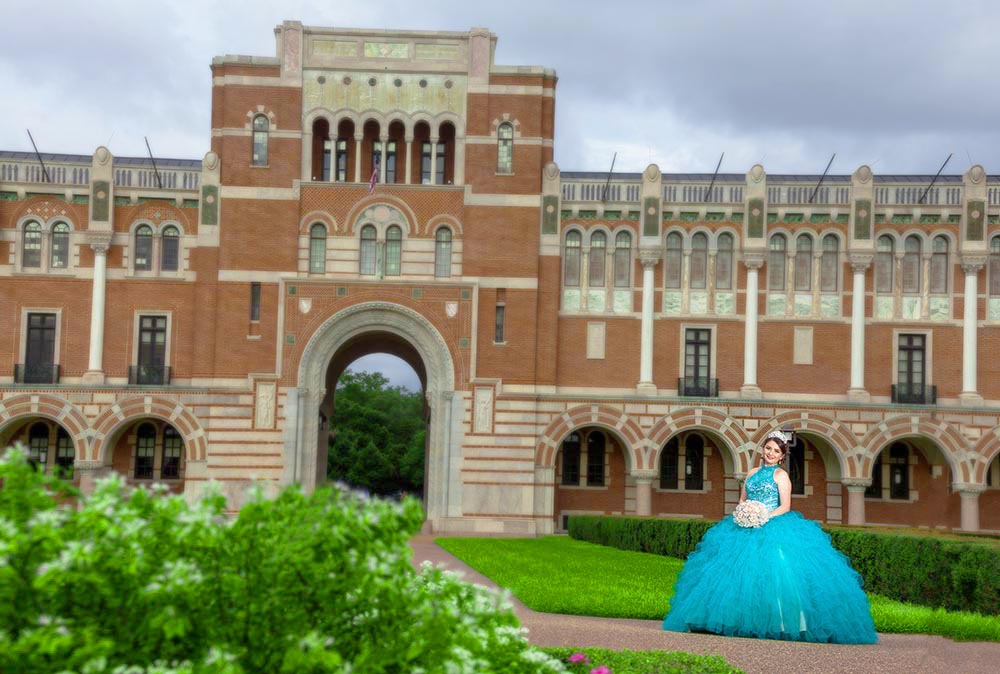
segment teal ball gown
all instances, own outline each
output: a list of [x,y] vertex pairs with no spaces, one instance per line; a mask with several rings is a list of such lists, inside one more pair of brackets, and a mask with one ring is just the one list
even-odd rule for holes
[[[664,630],[710,632],[724,635],[841,644],[869,644],[877,641],[868,599],[862,589],[862,579],[843,554],[832,547],[829,536],[814,522],[792,510],[768,521],[760,528],[742,528],[729,516],[708,530],[685,564],[677,580],[670,610],[663,623]],[[771,511],[779,506],[779,492],[773,476],[776,466],[765,466],[747,479],[745,486],[748,499],[763,502]]]

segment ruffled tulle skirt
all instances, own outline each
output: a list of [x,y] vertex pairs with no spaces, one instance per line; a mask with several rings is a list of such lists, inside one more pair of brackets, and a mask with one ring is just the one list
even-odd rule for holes
[[876,643],[877,639],[867,597],[862,590],[862,578],[850,565],[846,556],[832,547],[829,536],[815,523],[792,511],[776,517],[757,529],[740,528],[730,515],[708,530],[685,564],[677,580],[670,610],[663,623],[663,629],[674,631],[704,631],[723,635],[844,644]]

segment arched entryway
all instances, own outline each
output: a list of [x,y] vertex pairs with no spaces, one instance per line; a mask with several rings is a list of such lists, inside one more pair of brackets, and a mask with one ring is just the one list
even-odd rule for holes
[[610,430],[599,426],[583,426],[568,433],[559,444],[554,460],[555,474],[554,504],[555,530],[566,530],[568,517],[572,515],[589,514],[623,514],[635,512],[634,482],[628,479],[631,463],[624,441]]
[[460,476],[463,402],[456,393],[453,358],[443,337],[425,317],[404,306],[386,302],[369,302],[345,309],[328,318],[315,332],[304,349],[297,376],[298,387],[289,391],[285,437],[285,483],[299,483],[309,491],[326,478],[328,431],[323,421],[332,409],[332,391],[342,371],[360,355],[377,351],[393,353],[411,364],[423,384],[428,422],[425,488],[425,504],[428,520],[433,530],[441,530],[445,518],[462,516],[462,494]]

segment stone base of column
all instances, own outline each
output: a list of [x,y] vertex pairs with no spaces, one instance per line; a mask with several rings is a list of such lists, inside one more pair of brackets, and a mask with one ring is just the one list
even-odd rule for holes
[[972,407],[981,406],[984,404],[984,399],[978,392],[972,391],[968,392],[964,391],[959,394],[960,405],[964,406],[968,406]]
[[740,389],[740,393],[741,397],[745,398],[758,399],[762,398],[762,392],[759,386],[752,384],[743,384]]
[[871,394],[864,389],[858,388],[852,388],[847,391],[848,400],[852,402],[871,402]]
[[641,395],[650,396],[655,396],[658,390],[655,384],[651,382],[641,382],[637,385],[636,390],[637,394]]
[[81,380],[84,385],[104,385],[106,382],[105,372],[98,370],[96,371],[88,371],[84,373]]

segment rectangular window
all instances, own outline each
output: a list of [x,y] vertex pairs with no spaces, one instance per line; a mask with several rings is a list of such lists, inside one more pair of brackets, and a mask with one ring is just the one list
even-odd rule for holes
[[497,304],[495,312],[495,343],[505,343],[505,305],[501,304]]
[[909,499],[909,450],[907,446],[901,443],[895,443],[890,448],[889,452],[890,494],[890,499],[905,500]]
[[421,143],[421,184],[431,184],[431,143]]
[[602,246],[595,246],[591,248],[589,255],[589,286],[595,288],[603,288],[605,284],[605,272],[606,248]]
[[948,261],[948,254],[945,252],[934,252],[931,257],[929,269],[929,292],[933,294],[947,294]]
[[397,179],[396,177],[397,155],[397,146],[396,142],[392,141],[387,143],[386,156],[386,176],[385,183],[395,183]]
[[906,253],[903,258],[901,267],[902,281],[902,292],[910,294],[919,294],[921,291],[921,280],[920,267],[922,263],[920,255],[912,253]]
[[670,289],[681,289],[682,261],[682,252],[679,248],[675,249],[667,248],[665,255],[664,268],[665,288]]
[[250,307],[250,320],[255,322],[260,320],[260,310],[261,288],[261,284],[258,282],[251,282]]
[[336,143],[336,182],[347,182],[347,163],[348,158],[347,141],[339,138]]
[[143,385],[161,385],[165,384],[166,364],[165,360],[166,346],[166,330],[167,318],[163,316],[140,316],[138,363],[135,383]]
[[711,333],[710,329],[690,328],[685,330],[684,380],[681,387],[683,390],[682,395],[695,396],[712,396],[712,383],[710,377],[710,363]]
[[879,293],[893,293],[893,269],[895,262],[894,256],[892,252],[880,252],[876,254],[875,271],[875,290]]
[[446,145],[443,143],[438,143],[436,153],[436,180],[437,184],[446,184],[450,183],[449,176],[446,176]]
[[163,460],[161,468],[161,478],[166,479],[178,479],[180,476],[180,468],[182,445],[182,441],[179,435],[175,432],[164,432],[163,447]]
[[135,472],[135,479],[152,479],[153,475],[155,451],[155,435],[150,435],[137,438]]
[[715,284],[717,290],[732,290],[732,260],[733,258],[731,250],[720,250],[716,257],[716,277]]
[[820,290],[823,292],[836,292],[838,288],[839,255],[837,251],[824,250],[821,260],[820,283]]
[[926,380],[925,363],[926,365],[925,335],[905,334],[899,335],[897,358],[897,402],[905,402],[910,401],[919,402],[923,399]]
[[592,442],[588,442],[587,469],[587,486],[604,486],[605,482],[605,456],[603,443]]
[[322,167],[320,179],[325,182],[330,180],[333,143],[330,139],[325,139],[323,142],[322,159]]
[[678,440],[675,435],[665,446],[661,456],[660,485],[660,489],[665,489],[674,490],[678,489]]
[[811,291],[812,269],[812,250],[803,251],[796,251],[795,260],[795,269],[794,273],[795,279],[795,291],[800,292]]
[[768,262],[768,289],[772,291],[785,291],[786,261],[786,254],[784,250],[769,251]]
[[23,379],[23,383],[54,383],[54,363],[57,316],[53,313],[28,313],[27,318],[27,338]]

